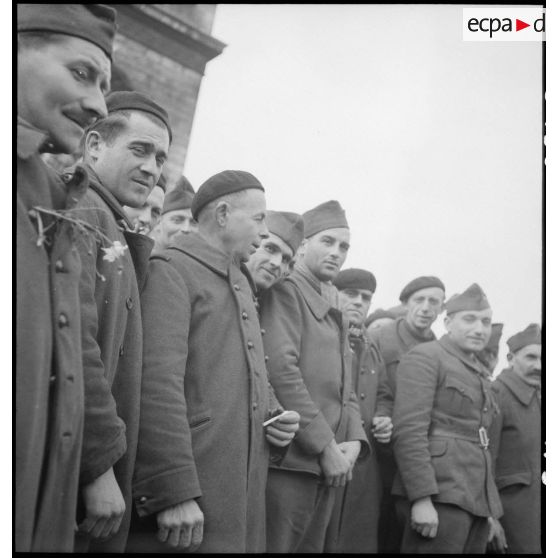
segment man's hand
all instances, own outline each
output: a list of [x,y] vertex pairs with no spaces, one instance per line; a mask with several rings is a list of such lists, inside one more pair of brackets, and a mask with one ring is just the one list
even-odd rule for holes
[[287,411],[282,417],[266,427],[266,439],[271,444],[280,447],[284,447],[290,444],[299,428],[300,416],[296,411]]
[[[346,442],[342,442],[338,444],[338,447],[343,454],[349,461],[351,468],[351,473],[357,459],[360,454],[361,448],[361,441],[348,441]],[[351,480],[350,478],[346,480]]]
[[[125,503],[121,492],[114,475],[112,467],[83,488],[83,497],[86,515],[78,530],[83,533],[87,533],[94,538],[106,538],[112,536],[118,532],[125,510]],[[56,514],[56,509],[51,511]]]
[[507,548],[507,543],[504,530],[498,519],[490,517],[488,518],[489,528],[488,543],[488,547],[492,552],[499,553],[505,553]]
[[319,460],[325,479],[326,485],[336,487],[345,485],[347,481],[350,481],[352,477],[351,471],[352,465],[333,439],[325,448],[321,454]]
[[411,507],[411,527],[420,534],[425,537],[430,538],[436,537],[439,522],[437,512],[433,505],[430,496],[416,500]]
[[372,419],[373,426],[372,431],[374,438],[378,443],[386,444],[390,442],[393,429],[393,426],[391,418],[386,416],[377,416]]
[[174,548],[180,548],[192,551],[196,550],[202,542],[204,519],[203,513],[194,498],[166,509],[157,514],[157,521],[159,529],[157,535],[158,540]]

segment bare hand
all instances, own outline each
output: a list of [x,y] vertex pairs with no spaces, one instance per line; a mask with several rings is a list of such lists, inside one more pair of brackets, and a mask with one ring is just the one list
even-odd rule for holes
[[202,542],[203,536],[204,516],[196,501],[192,499],[166,509],[157,514],[157,521],[159,529],[157,535],[158,540],[174,548],[187,548],[191,551],[196,550]]
[[321,454],[319,459],[321,468],[325,478],[326,485],[336,487],[345,485],[348,480],[351,480],[352,476],[351,472],[352,466],[348,459],[342,452],[336,442],[333,439],[325,448]]
[[372,431],[374,438],[378,443],[386,444],[390,442],[393,429],[393,426],[391,418],[386,416],[378,416],[373,418],[372,422],[373,426]]
[[[351,468],[351,476],[352,478],[352,470],[357,459],[360,454],[361,448],[361,441],[346,441],[338,444],[338,447],[343,454],[349,461]],[[352,480],[349,477],[347,480]]]
[[436,538],[439,521],[437,512],[433,505],[430,497],[426,497],[415,501],[411,507],[411,527],[421,535],[427,538]]
[[[83,488],[83,496],[86,514],[85,518],[79,526],[79,531],[83,533],[87,533],[94,538],[107,538],[113,536],[118,532],[125,510],[125,503],[119,487],[116,481],[112,467]],[[51,513],[55,513],[54,509]]]
[[270,444],[280,447],[284,447],[290,444],[299,428],[300,416],[296,411],[287,411],[282,417],[266,427],[266,438]]
[[488,544],[488,548],[492,551],[498,553],[505,553],[507,548],[507,543],[504,530],[502,526],[498,520],[491,517],[488,518],[489,527]]

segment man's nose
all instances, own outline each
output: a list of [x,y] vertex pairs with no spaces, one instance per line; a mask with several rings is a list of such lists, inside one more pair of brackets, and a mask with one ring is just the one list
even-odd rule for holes
[[87,95],[81,100],[81,105],[83,109],[91,114],[92,121],[97,119],[104,118],[108,115],[105,98],[100,88],[96,86],[90,88]]

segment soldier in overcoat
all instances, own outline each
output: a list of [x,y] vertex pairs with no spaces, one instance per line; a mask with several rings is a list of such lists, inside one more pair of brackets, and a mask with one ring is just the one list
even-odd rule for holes
[[447,302],[445,323],[448,333],[439,340],[421,344],[404,355],[397,370],[397,384],[394,413],[394,451],[398,467],[392,492],[399,497],[396,507],[405,524],[401,553],[485,553],[489,531],[488,518],[500,518],[501,506],[493,476],[487,431],[497,411],[495,400],[491,391],[488,370],[474,357],[485,345],[489,338],[492,312],[485,294],[476,283]]
[[[106,114],[104,95],[110,80],[110,59],[115,28],[115,11],[105,6],[75,4],[71,5],[17,4],[18,57],[18,85],[16,233],[16,298],[15,411],[15,502],[14,535],[15,551],[70,552],[74,549],[74,531],[83,425],[83,376],[81,358],[79,296],[80,259],[76,249],[76,232],[70,222],[62,218],[63,212],[71,212],[87,187],[87,177],[81,168],[66,183],[40,159],[41,152],[71,153],[77,150],[85,128],[91,121]],[[84,60],[96,71],[85,80],[80,79]]]

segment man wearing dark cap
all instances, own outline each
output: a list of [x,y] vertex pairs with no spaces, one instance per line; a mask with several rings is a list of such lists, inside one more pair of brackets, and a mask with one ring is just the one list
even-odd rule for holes
[[133,231],[152,237],[152,232],[161,220],[161,215],[163,207],[166,189],[166,176],[162,173],[157,183],[142,206],[138,208],[128,206],[124,206],[124,210],[133,227]]
[[405,525],[401,553],[455,553],[459,554],[484,553],[489,535],[489,518],[501,517],[501,504],[493,477],[487,432],[498,409],[490,388],[490,379],[485,367],[476,359],[476,354],[484,348],[490,335],[492,310],[484,293],[476,283],[462,293],[451,298],[446,305],[447,315],[444,322],[448,333],[438,340],[420,344],[403,356],[397,371],[397,389],[393,416],[394,432],[394,451],[398,467],[392,493],[398,496],[396,507]]
[[491,328],[491,334],[488,342],[484,349],[477,354],[477,358],[484,364],[491,374],[493,374],[498,363],[499,345],[503,330],[503,323],[492,323]]
[[84,160],[91,186],[74,213],[87,222],[96,235],[84,236],[79,246],[82,263],[80,290],[82,313],[82,342],[85,388],[85,415],[81,470],[82,504],[78,510],[79,533],[78,550],[123,552],[125,546],[132,509],[132,478],[138,437],[142,357],[142,329],[139,294],[147,267],[153,241],[144,235],[134,232],[122,206],[141,207],[159,180],[168,153],[171,134],[167,115],[163,108],[146,96],[136,92],[114,92],[107,97],[108,116],[95,123],[88,131],[85,143]]
[[267,236],[264,189],[256,177],[247,172],[228,170],[209,178],[193,197],[192,212],[199,225],[198,233],[179,236],[167,250],[152,257],[142,300],[144,324],[144,363],[140,433],[134,487],[134,501],[144,526],[131,536],[128,551],[164,550],[149,528],[157,530],[157,538],[171,546],[204,552],[263,552],[265,548],[265,490],[268,462],[267,441],[278,446],[288,445],[298,426],[297,413],[290,413],[268,427],[262,425],[268,418],[268,385],[259,322],[248,272],[244,265]]
[[[395,393],[397,369],[402,356],[418,344],[434,340],[435,336],[430,328],[442,310],[445,293],[445,287],[439,278],[432,276],[421,276],[410,281],[402,290],[399,298],[406,313],[391,324],[370,332],[371,339],[378,347],[385,363],[385,372],[379,380],[377,412],[382,416],[392,416]],[[396,468],[391,445],[377,448],[383,486],[383,492],[380,516],[379,537],[379,553],[399,553],[403,531],[397,520],[394,500],[391,494],[391,490]]]
[[[510,337],[507,342],[509,348],[508,361],[510,366],[498,375],[492,386],[500,410],[490,430],[491,451],[495,462],[495,477],[503,508],[504,515],[500,520],[504,530],[508,554],[538,554],[542,553],[541,544],[541,388],[542,377],[541,354],[541,330],[537,324],[530,324],[526,329]],[[502,550],[497,545],[495,541],[496,550]]]
[[266,222],[269,233],[268,238],[264,239],[256,252],[251,256],[246,265],[258,292],[262,292],[269,288],[287,274],[295,254],[303,239],[304,227],[302,217],[296,213],[288,212],[281,212],[268,210],[266,214]]
[[[376,285],[376,280],[373,274],[363,269],[347,269],[340,272],[333,283],[339,291],[340,307],[345,317],[349,322],[349,342],[352,352],[352,377],[353,387],[358,399],[364,428],[370,443],[375,439],[380,443],[389,443],[392,426],[390,417],[376,417],[375,413],[378,378],[384,366],[381,356],[376,346],[370,343],[364,331],[364,319],[368,312]],[[343,489],[337,491],[334,513],[328,529],[326,552],[349,553],[377,553],[377,530],[381,492],[381,483],[376,456],[373,452],[355,463],[352,474],[353,478]]]
[[15,521],[15,551],[71,552],[73,548],[83,417],[83,380],[79,321],[79,258],[75,249],[77,241],[75,228],[68,219],[59,218],[64,210],[71,210],[87,188],[87,178],[81,169],[66,183],[41,161],[40,153],[73,153],[78,147],[86,126],[106,113],[104,95],[109,88],[112,46],[115,30],[115,10],[102,5],[64,4],[17,4],[18,69],[17,184],[16,380]]
[[267,552],[323,552],[327,527],[331,519],[337,487],[342,487],[350,480],[354,463],[361,453],[365,455],[369,448],[362,424],[358,405],[351,387],[351,353],[348,345],[347,324],[336,304],[338,294],[331,282],[337,275],[346,258],[349,247],[350,233],[344,210],[337,201],[328,201],[303,214],[305,234],[293,272],[267,292],[261,309],[264,345],[268,358],[268,369],[271,383],[280,404],[301,414],[300,429],[281,464],[271,462],[267,490]]

